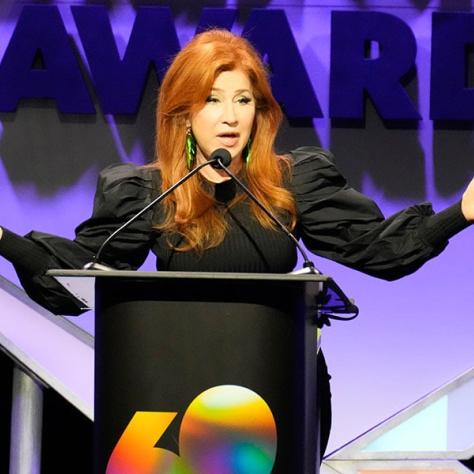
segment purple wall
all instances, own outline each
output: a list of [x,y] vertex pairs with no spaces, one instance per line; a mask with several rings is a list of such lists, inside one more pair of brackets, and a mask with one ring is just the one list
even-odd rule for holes
[[[319,259],[315,262],[324,272],[332,275],[361,308],[361,316],[351,323],[336,323],[324,332],[324,347],[333,377],[334,425],[330,448],[336,448],[424,394],[471,367],[474,361],[474,330],[472,302],[472,285],[474,228],[453,239],[446,251],[415,274],[398,282],[386,283]],[[248,5],[284,8],[325,117],[329,109],[330,14],[332,10],[359,10],[387,12],[400,18],[410,26],[417,40],[417,77],[408,87],[422,117],[418,129],[387,128],[368,102],[365,127],[333,127],[326,117],[302,126],[284,123],[280,139],[281,148],[288,149],[298,145],[319,144],[334,151],[341,169],[353,185],[375,199],[387,215],[411,203],[430,200],[438,210],[458,200],[465,184],[474,173],[473,131],[455,128],[436,131],[429,117],[431,18],[432,11],[454,9],[470,11],[470,1],[310,1],[246,2],[241,18],[248,13]],[[72,237],[75,225],[89,215],[98,171],[108,164],[119,161],[145,162],[153,157],[153,113],[156,79],[150,78],[139,114],[131,118],[104,116],[97,106],[97,116],[73,117],[60,115],[51,101],[25,100],[16,113],[0,113],[0,224],[22,233],[33,228]],[[111,10],[112,25],[120,49],[127,43],[135,10],[125,2],[117,2]],[[194,2],[191,10],[179,2],[172,2],[179,38],[182,44],[192,36],[200,10],[201,2]],[[11,2],[0,7],[0,58],[11,35],[20,2]],[[79,2],[57,2],[67,29],[76,43],[81,44],[68,6]],[[16,282],[11,266],[2,260],[0,274]],[[86,315],[78,319],[78,323],[91,330],[93,317]],[[237,24],[233,31],[239,32],[242,26]],[[215,2],[215,6],[225,6],[225,2]],[[226,6],[240,5],[229,1]]]

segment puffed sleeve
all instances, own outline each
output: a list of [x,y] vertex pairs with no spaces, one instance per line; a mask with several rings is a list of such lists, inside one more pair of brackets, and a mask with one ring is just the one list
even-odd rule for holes
[[[14,265],[23,287],[31,298],[54,313],[74,315],[82,312],[81,303],[75,299],[52,278],[45,275],[46,271],[53,268],[80,269],[93,258],[99,247],[109,235],[150,202],[154,193],[157,176],[154,170],[127,164],[122,164],[107,168],[100,174],[94,202],[92,216],[76,228],[76,238],[72,240],[41,232],[33,231],[22,238],[6,230],[0,242],[0,253]],[[142,216],[121,233],[105,248],[100,261],[117,269],[137,269],[144,261],[149,251],[152,226],[152,210]]]
[[[94,204],[93,214],[90,218],[76,228],[76,235],[75,242],[92,253],[95,253],[104,240],[121,225],[151,202],[158,185],[156,172],[149,168],[137,167],[129,163],[108,168],[100,174]],[[127,270],[136,269],[143,263],[149,253],[152,225],[152,211],[150,210],[135,221],[110,242],[104,249],[101,260],[116,269]]]
[[312,147],[304,147],[291,152],[294,162],[291,188],[296,200],[298,223],[298,232],[308,249],[312,252],[374,276],[390,280],[396,279],[413,272],[427,261],[440,253],[446,247],[448,238],[470,224],[463,217],[458,204],[442,213],[434,214],[431,205],[427,203],[412,206],[386,219],[376,204],[370,199],[350,187],[335,166],[333,156],[323,149]]

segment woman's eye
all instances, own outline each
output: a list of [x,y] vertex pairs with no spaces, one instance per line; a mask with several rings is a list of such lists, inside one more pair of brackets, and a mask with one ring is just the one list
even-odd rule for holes
[[206,98],[206,102],[210,103],[214,103],[219,101],[218,100],[217,97],[213,96],[209,96]]
[[251,98],[247,97],[242,97],[238,99],[238,103],[243,104],[247,104],[251,102],[252,100]]

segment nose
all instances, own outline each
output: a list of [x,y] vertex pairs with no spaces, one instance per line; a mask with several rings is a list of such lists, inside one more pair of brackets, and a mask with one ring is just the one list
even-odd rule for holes
[[235,109],[235,104],[231,101],[226,101],[224,104],[222,116],[222,122],[225,123],[230,126],[236,126],[238,121]]

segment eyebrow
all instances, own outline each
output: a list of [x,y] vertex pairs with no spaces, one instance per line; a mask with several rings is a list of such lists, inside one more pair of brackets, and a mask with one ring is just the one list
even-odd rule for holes
[[[236,94],[242,93],[245,92],[249,92],[247,93],[252,94],[252,92],[248,89],[240,89],[233,92]],[[211,90],[212,91],[223,92],[223,89],[213,87]]]

